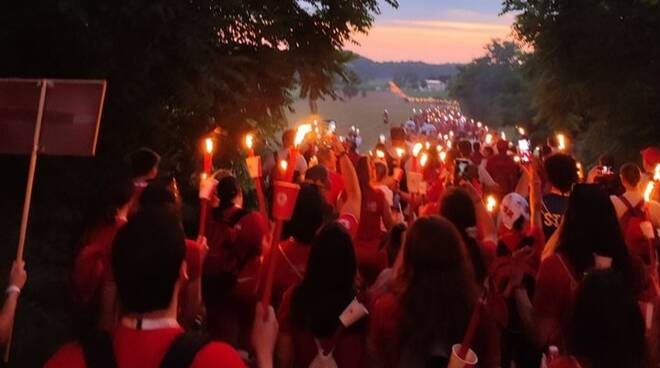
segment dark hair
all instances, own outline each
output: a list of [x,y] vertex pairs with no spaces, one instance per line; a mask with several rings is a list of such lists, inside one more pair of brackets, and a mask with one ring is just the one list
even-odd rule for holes
[[475,152],[479,152],[481,148],[481,143],[478,141],[474,141],[472,145],[472,150]]
[[613,167],[615,163],[615,161],[614,156],[613,156],[610,154],[604,154],[599,157],[599,165],[604,166],[608,166]]
[[385,248],[387,253],[388,261],[388,266],[392,267],[395,262],[401,247],[403,243],[404,234],[407,229],[406,223],[398,223],[393,225],[388,234],[385,244]]
[[565,154],[557,153],[546,158],[544,162],[544,170],[551,185],[558,189],[561,193],[566,193],[570,192],[572,187],[578,180],[576,161],[570,156]]
[[472,146],[469,141],[465,140],[460,140],[462,141],[459,141],[457,146],[459,151],[463,157],[468,157],[471,155],[472,151]]
[[219,208],[217,208],[221,211],[234,206],[234,201],[241,192],[241,188],[236,178],[232,176],[226,176],[220,179],[216,188],[217,195],[220,201]]
[[398,279],[398,300],[403,312],[399,331],[400,348],[408,347],[420,353],[426,353],[431,343],[439,340],[450,344],[461,340],[466,329],[474,305],[478,297],[478,289],[464,244],[459,233],[450,221],[438,216],[430,216],[417,219],[407,232],[404,248],[404,264]]
[[484,148],[484,152],[486,155],[487,156],[492,156],[494,154],[494,150],[491,146],[487,146],[485,147]]
[[379,181],[383,180],[387,175],[388,173],[388,167],[385,163],[380,161],[376,161],[374,164],[376,169],[376,174],[377,178],[375,178]]
[[640,368],[646,366],[646,352],[645,327],[636,298],[618,272],[611,270],[591,271],[581,283],[578,290],[567,338],[568,351],[573,355],[587,360],[590,366],[596,368],[634,367]]
[[144,147],[142,147],[130,154],[129,161],[130,167],[133,178],[147,175],[159,164],[160,160],[160,156],[156,152],[151,149]]
[[561,230],[557,252],[567,257],[578,277],[582,276],[585,271],[592,267],[594,263],[593,254],[609,257],[613,258],[613,267],[621,272],[631,284],[633,279],[629,254],[611,200],[596,184],[576,184],[569,198],[567,209],[565,213]]
[[621,167],[619,172],[621,177],[625,183],[631,186],[637,186],[641,179],[641,173],[640,169],[636,164],[632,163],[626,163]]
[[506,155],[509,147],[509,142],[505,140],[498,140],[496,144],[496,149],[497,147],[498,154],[502,155]]
[[153,311],[167,308],[170,304],[185,254],[185,238],[182,226],[176,211],[172,206],[158,208],[151,208],[140,211],[119,231],[114,241],[112,252],[112,267],[120,301],[125,312],[142,314]]
[[322,228],[312,242],[311,249],[304,278],[293,294],[291,308],[294,324],[309,331],[316,337],[325,337],[332,336],[339,325],[339,316],[350,303],[355,295],[355,288],[354,284],[357,271],[357,263],[353,246],[350,236],[342,225],[332,222]]
[[296,132],[294,129],[288,129],[284,131],[283,131],[281,139],[282,139],[282,144],[283,148],[288,148],[294,144],[294,143]]
[[100,226],[111,224],[115,221],[118,209],[126,205],[131,201],[135,188],[131,179],[128,175],[114,174],[105,183],[99,192],[95,197],[88,216],[87,230],[92,230]]
[[467,249],[475,274],[476,279],[478,283],[482,283],[486,275],[486,267],[480,247],[476,240],[468,235],[466,229],[477,225],[476,210],[473,202],[470,196],[464,189],[457,187],[452,187],[446,191],[441,199],[440,208],[440,215],[452,222],[459,232],[466,245]]
[[164,179],[150,181],[146,188],[141,192],[139,202],[140,208],[155,207],[166,205],[176,205],[179,193],[176,193],[172,185],[171,179],[166,180]]
[[304,244],[309,244],[313,239],[318,230],[330,217],[332,213],[332,209],[327,203],[318,185],[306,183],[308,184],[302,184],[291,219],[285,223],[283,234],[285,238],[291,236],[297,241]]

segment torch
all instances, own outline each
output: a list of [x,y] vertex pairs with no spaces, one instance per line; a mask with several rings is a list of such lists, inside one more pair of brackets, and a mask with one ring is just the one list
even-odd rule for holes
[[247,168],[256,190],[260,213],[267,219],[268,218],[261,181],[262,173],[261,157],[254,155],[254,137],[252,133],[247,133],[244,142],[248,152],[248,157],[246,160]]
[[[203,167],[203,172],[201,176],[201,184],[203,188],[208,184],[207,180],[209,180],[211,176],[212,166],[212,159],[214,148],[214,144],[213,139],[209,137],[204,140]],[[199,227],[198,236],[205,236],[206,223],[210,193],[207,195],[200,195],[200,206]]]

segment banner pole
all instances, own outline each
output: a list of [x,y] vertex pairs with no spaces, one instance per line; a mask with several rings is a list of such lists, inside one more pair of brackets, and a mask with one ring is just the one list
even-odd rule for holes
[[[23,260],[23,256],[26,238],[32,192],[36,167],[44,111],[47,86],[48,81],[44,78],[41,82],[40,96],[34,133],[32,148],[27,181],[19,237],[19,241],[17,249],[16,260],[19,262]],[[13,320],[12,325],[4,356],[5,363],[8,363],[10,352],[13,333]]]

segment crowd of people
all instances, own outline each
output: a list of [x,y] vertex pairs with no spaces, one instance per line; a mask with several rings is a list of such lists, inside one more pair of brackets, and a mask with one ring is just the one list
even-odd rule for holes
[[[613,158],[605,155],[585,174],[564,137],[550,137],[534,149],[523,128],[517,129],[517,144],[509,143],[504,134],[462,115],[456,105],[416,110],[410,120],[391,128],[389,139],[383,136],[375,147],[360,155],[359,130],[354,129],[345,137],[334,136],[334,126],[315,129],[300,143],[293,128],[282,133],[282,150],[262,156],[264,199],[273,200],[273,184],[285,177],[280,160],[295,163],[294,181],[301,187],[290,219],[284,223],[281,239],[273,239],[273,219],[269,211],[245,209],[244,187],[233,173],[222,170],[203,182],[211,187],[205,233],[188,239],[182,227],[182,203],[175,179],[159,176],[160,155],[147,148],[137,150],[128,157],[130,171],[109,179],[79,244],[71,276],[72,291],[79,321],[79,340],[59,348],[45,367],[316,367],[445,367],[451,361],[481,367],[651,367],[660,364],[660,289],[657,254],[660,205],[647,183],[659,180],[660,148],[650,147],[641,152],[640,162],[616,166]],[[15,264],[0,319],[0,341],[6,343],[18,296],[26,278],[22,264]],[[261,302],[268,259],[275,255],[272,297],[266,304]]]

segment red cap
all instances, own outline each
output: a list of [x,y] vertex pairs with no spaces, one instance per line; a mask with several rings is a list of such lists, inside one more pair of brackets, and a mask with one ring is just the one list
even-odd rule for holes
[[656,147],[650,146],[641,151],[642,157],[644,162],[650,166],[655,166],[655,165],[660,163],[660,148]]

